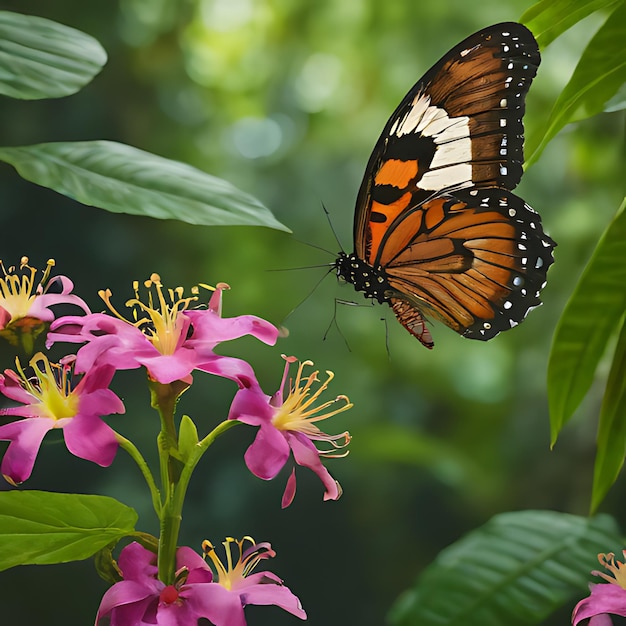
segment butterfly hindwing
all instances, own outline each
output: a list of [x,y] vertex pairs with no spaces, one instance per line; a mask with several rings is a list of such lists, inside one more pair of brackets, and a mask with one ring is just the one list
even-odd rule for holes
[[[529,310],[540,304],[539,293],[546,280],[546,272],[553,261],[552,250],[555,244],[542,230],[540,217],[524,201],[507,190],[494,188],[457,191],[441,195],[408,212],[388,234],[381,245],[385,266],[386,279],[393,292],[390,299],[395,313],[404,322],[393,303],[395,299],[403,300],[449,326],[466,337],[485,340],[522,322]],[[397,239],[395,232],[402,232],[402,237]]]

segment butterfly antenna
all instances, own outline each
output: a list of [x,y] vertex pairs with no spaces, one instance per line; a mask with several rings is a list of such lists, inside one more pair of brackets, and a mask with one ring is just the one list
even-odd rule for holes
[[329,250],[325,248],[315,244],[297,239],[293,239],[297,242],[310,247],[324,252],[334,257],[336,256],[336,253]]
[[330,213],[322,202],[322,207],[326,216],[328,223],[339,248],[343,252],[345,251],[332,222],[330,215]]
[[335,267],[334,263],[330,264],[326,263],[324,264],[312,265],[308,266],[304,266],[285,268],[275,268],[267,269],[264,271],[272,272],[291,271],[298,270],[315,269],[326,268],[330,267],[331,269]]
[[[324,273],[307,295],[281,320],[283,325],[289,317],[305,302],[309,299],[319,286],[324,279],[332,272],[335,266],[332,263],[326,273]],[[324,265],[318,267],[328,267]]]

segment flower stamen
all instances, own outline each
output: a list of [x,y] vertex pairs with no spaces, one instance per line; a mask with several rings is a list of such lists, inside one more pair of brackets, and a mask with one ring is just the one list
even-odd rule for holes
[[[611,583],[619,586],[624,589],[626,589],[626,564],[617,560],[616,561],[614,553],[600,553],[598,556],[598,560],[602,566],[611,572],[611,574],[595,571],[592,572],[593,575],[598,576]],[[623,553],[624,557],[626,557],[626,549]]]
[[13,374],[15,381],[26,391],[37,400],[33,405],[39,409],[42,417],[47,417],[57,421],[70,417],[74,417],[78,411],[79,397],[74,393],[73,382],[74,357],[69,357],[58,363],[51,363],[43,353],[37,353],[30,359],[29,364],[35,375],[29,377],[21,366],[18,358],[16,358],[16,369],[20,376]]
[[[334,372],[326,370],[327,379],[320,383],[317,370],[307,376],[303,376],[303,368],[314,365],[312,361],[306,360],[299,364],[298,370],[294,381],[290,381],[289,393],[282,405],[278,407],[272,421],[273,425],[279,430],[300,432],[312,439],[330,442],[335,449],[345,448],[350,443],[350,436],[347,431],[337,435],[329,435],[321,431],[315,423],[330,418],[349,409],[353,406],[346,395],[339,395],[334,399],[314,406],[334,378]],[[292,357],[283,356],[286,362],[284,374],[279,392],[281,396],[286,382],[289,365],[296,360]],[[343,456],[348,452],[337,456],[330,451],[320,451],[321,455],[328,457]],[[327,410],[340,402],[344,405],[332,410]],[[313,389],[314,383],[319,383],[318,389]]]
[[[223,542],[226,564],[217,556],[214,545],[208,540],[204,540],[202,546],[204,559],[209,557],[215,569],[218,583],[229,590],[234,589],[244,578],[250,574],[263,559],[275,557],[275,553],[269,543],[256,544],[253,538],[248,535],[239,540],[229,537]],[[238,552],[237,562],[233,558],[233,544],[237,545]],[[244,542],[249,542],[250,546],[244,550]]]
[[[180,314],[190,308],[191,304],[199,300],[199,290],[197,286],[192,289],[192,296],[184,297],[184,291],[183,287],[169,288],[166,295],[159,275],[154,273],[143,284],[148,291],[146,303],[141,300],[138,281],[134,281],[133,285],[135,297],[128,300],[125,305],[132,310],[132,321],[124,317],[111,303],[111,290],[101,290],[99,294],[111,312],[118,318],[130,324],[143,332],[156,349],[163,355],[172,355],[185,337],[181,336],[187,331],[188,325]],[[211,286],[200,284],[204,288],[213,291]]]

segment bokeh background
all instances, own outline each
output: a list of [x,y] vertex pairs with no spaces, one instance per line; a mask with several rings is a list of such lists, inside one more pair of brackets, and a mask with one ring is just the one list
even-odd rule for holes
[[[296,502],[286,511],[279,509],[286,474],[267,484],[246,471],[242,456],[254,433],[242,427],[228,432],[204,458],[192,481],[180,541],[199,548],[201,540],[248,534],[271,543],[279,555],[270,565],[302,600],[312,625],[382,625],[390,605],[441,549],[500,511],[537,508],[587,514],[597,414],[607,368],[600,368],[597,383],[554,449],[550,451],[545,375],[550,342],[559,314],[602,230],[619,205],[624,191],[624,113],[604,114],[564,130],[526,174],[517,192],[541,213],[546,231],[559,243],[542,305],[519,327],[485,344],[466,340],[436,323],[433,328],[436,349],[427,352],[394,321],[388,307],[373,306],[331,275],[322,280],[339,249],[321,205],[325,206],[343,248],[351,252],[352,217],[355,197],[368,156],[388,116],[409,88],[442,54],[470,33],[497,21],[516,20],[532,3],[515,0],[440,0],[434,3],[401,0],[15,0],[0,2],[0,8],[44,16],[96,36],[109,53],[109,63],[90,85],[69,99],[29,102],[0,99],[0,145],[17,145],[53,141],[111,139],[192,164],[260,198],[294,234],[249,227],[210,228],[109,213],[77,203],[20,179],[11,167],[0,163],[0,258],[10,265],[26,254],[36,266],[54,256],[59,273],[69,275],[94,310],[101,307],[96,291],[109,286],[119,307],[131,294],[131,281],[158,272],[169,286],[227,281],[233,289],[225,295],[225,315],[254,313],[285,327],[289,333],[274,349],[245,339],[222,347],[224,352],[251,360],[267,393],[275,391],[282,371],[281,353],[292,354],[335,372],[331,394],[348,394],[355,408],[326,423],[328,432],[352,431],[351,455],[328,465],[345,490],[339,502],[322,503],[322,487],[314,476],[300,470]],[[1,574],[2,624],[91,624],[105,586],[90,563],[12,569]],[[108,470],[69,456],[59,440],[49,437],[27,488],[109,494],[138,509],[142,531],[158,531],[141,475],[122,452]],[[602,18],[596,14],[549,46],[527,100],[527,137],[538,137],[552,104]],[[128,415],[109,420],[153,459],[158,419],[147,407],[148,393],[140,372],[128,372],[115,379]],[[226,415],[235,385],[199,374],[180,404],[205,434]],[[294,625],[298,620],[274,608],[247,608],[249,625]],[[602,509],[624,518],[619,481]],[[550,623],[566,623],[575,598]]]

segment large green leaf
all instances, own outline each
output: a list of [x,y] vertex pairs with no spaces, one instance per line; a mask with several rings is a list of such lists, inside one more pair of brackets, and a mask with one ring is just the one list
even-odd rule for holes
[[133,509],[109,497],[90,495],[52,493],[40,491],[10,491],[0,493],[0,571],[14,566],[28,564],[51,564],[86,559],[112,542],[132,533],[138,516]]
[[541,48],[545,48],[556,38],[575,24],[597,10],[613,8],[624,0],[541,0],[526,11],[520,19],[534,34]]
[[79,31],[43,18],[4,11],[0,11],[0,93],[16,98],[29,99],[55,98],[73,94],[90,82],[106,63],[107,55],[101,45],[93,38]]
[[82,203],[115,212],[142,215],[160,219],[173,219],[199,225],[252,225],[263,226],[291,232],[275,219],[269,210],[253,197],[239,190],[225,180],[210,175],[188,165],[163,158],[127,145],[108,141],[90,141],[86,142],[48,143],[29,146],[0,148],[0,159],[12,164],[22,177],[35,183],[53,189]]
[[559,96],[551,112],[545,132],[540,136],[528,136],[528,165],[538,159],[545,146],[564,126],[572,121],[584,119],[603,111],[605,104],[611,100],[626,81],[626,3],[620,3],[617,8],[608,18],[591,40],[582,55],[572,77]]
[[397,626],[490,626],[502,624],[513,626],[538,623],[577,593],[585,593],[591,570],[597,566],[597,553],[621,549],[621,538],[612,517],[602,516],[591,519],[549,511],[524,511],[499,515],[440,553],[434,563],[425,570],[412,590],[403,595],[392,610],[391,623]]
[[548,392],[551,426],[551,440],[553,445],[562,427],[571,416],[591,386],[595,370],[610,337],[617,329],[626,307],[626,199],[601,238],[581,278],[567,304],[555,331],[548,367]]
[[623,465],[626,452],[626,320],[622,320],[622,328],[615,352],[600,415],[594,473],[591,510],[595,511],[616,479]]

